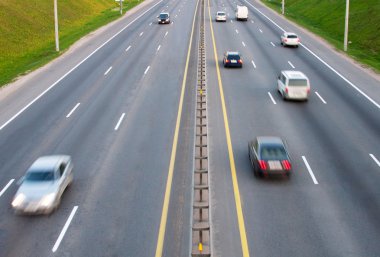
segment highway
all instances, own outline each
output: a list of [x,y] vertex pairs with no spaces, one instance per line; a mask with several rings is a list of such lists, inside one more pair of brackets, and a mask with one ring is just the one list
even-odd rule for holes
[[[191,251],[191,216],[194,150],[195,88],[197,81],[197,50],[200,1],[180,0],[147,0],[124,17],[84,39],[81,44],[47,66],[16,83],[0,90],[0,234],[0,256],[189,256]],[[380,81],[325,45],[313,36],[264,7],[257,1],[205,0],[207,85],[211,226],[211,256],[378,256],[380,252]],[[74,184],[64,193],[59,210],[48,216],[16,216],[10,204],[17,189],[17,182],[31,163],[40,155],[70,154],[74,162]],[[255,178],[248,158],[247,143],[256,136],[278,135],[287,141],[292,159],[293,173],[290,179]],[[283,101],[276,89],[276,79],[280,70],[302,70],[311,80],[311,92],[308,102]],[[242,69],[225,69],[221,61],[225,50],[235,50],[241,52],[244,64]],[[301,38],[302,45],[297,48],[285,48],[280,45],[280,36],[284,29],[296,32]],[[248,6],[250,17],[245,23],[234,20],[234,8],[239,3]],[[158,25],[156,17],[162,11],[170,12],[172,24]],[[227,23],[216,23],[214,17],[217,10],[225,10],[228,15]],[[170,200],[166,214],[164,201],[168,195]],[[170,163],[174,163],[172,181],[170,175]]]

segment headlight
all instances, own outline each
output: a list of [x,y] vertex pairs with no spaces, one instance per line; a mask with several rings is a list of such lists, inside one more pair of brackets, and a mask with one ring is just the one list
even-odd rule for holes
[[25,195],[21,193],[17,195],[12,202],[12,206],[15,207],[20,206],[23,202],[25,199]]
[[51,205],[53,202],[55,198],[55,194],[53,193],[52,193],[48,195],[43,197],[40,202],[41,205],[46,207]]

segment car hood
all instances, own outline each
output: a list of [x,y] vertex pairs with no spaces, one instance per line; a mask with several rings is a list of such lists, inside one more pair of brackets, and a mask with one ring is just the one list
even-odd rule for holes
[[21,193],[24,194],[27,199],[38,199],[51,193],[55,193],[57,190],[57,183],[51,182],[24,182],[19,188],[16,195]]

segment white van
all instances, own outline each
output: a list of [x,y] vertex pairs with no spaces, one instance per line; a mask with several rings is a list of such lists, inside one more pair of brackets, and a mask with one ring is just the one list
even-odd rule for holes
[[309,80],[306,75],[299,71],[295,71],[289,70],[291,71],[281,71],[277,81],[278,86],[278,90],[284,99],[307,100],[310,92],[310,84]]
[[237,5],[236,14],[236,19],[239,20],[246,20],[244,21],[248,20],[248,8],[245,6],[243,6]]

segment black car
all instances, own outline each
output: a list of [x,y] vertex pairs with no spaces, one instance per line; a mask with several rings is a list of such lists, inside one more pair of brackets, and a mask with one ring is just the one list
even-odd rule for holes
[[243,62],[241,58],[239,53],[237,52],[228,51],[226,52],[225,52],[223,60],[224,67],[239,67],[241,68],[243,64]]
[[169,13],[160,13],[158,17],[157,15],[158,21],[158,23],[161,24],[170,24],[170,18]]
[[249,158],[254,171],[255,176],[259,175],[260,176],[272,174],[284,174],[290,176],[292,167],[290,157],[286,148],[285,144],[281,138],[277,137],[258,137],[248,143]]

